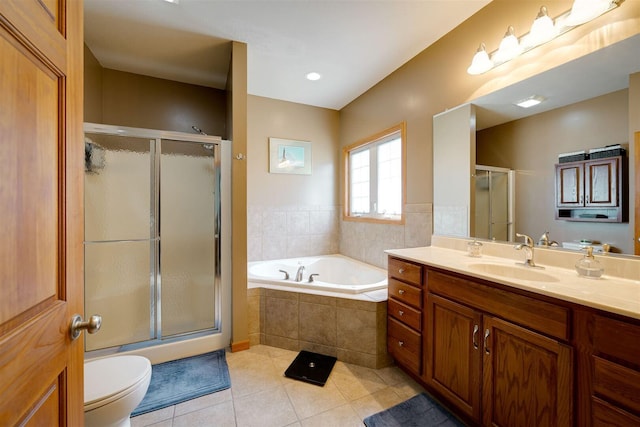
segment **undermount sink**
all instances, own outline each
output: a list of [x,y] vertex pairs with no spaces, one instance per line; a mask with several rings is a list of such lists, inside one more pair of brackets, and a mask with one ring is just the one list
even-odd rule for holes
[[532,267],[528,267],[515,265],[512,266],[508,265],[485,263],[477,263],[469,265],[470,270],[478,272],[506,278],[521,280],[543,282],[556,282],[560,280],[555,277]]

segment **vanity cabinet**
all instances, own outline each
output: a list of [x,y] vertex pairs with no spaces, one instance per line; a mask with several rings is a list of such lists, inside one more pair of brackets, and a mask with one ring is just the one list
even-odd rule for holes
[[469,419],[479,424],[494,426],[534,425],[539,426],[562,426],[571,424],[573,409],[572,348],[565,342],[568,337],[569,313],[566,308],[489,286],[463,277],[429,269],[426,274],[426,325],[423,339],[426,355],[424,381]]
[[578,359],[583,361],[583,374],[577,377],[584,391],[580,396],[586,405],[585,416],[580,420],[583,425],[602,426],[640,426],[640,322],[615,317],[599,312],[583,312],[578,314],[577,323],[585,326],[579,338],[583,352]]
[[388,263],[388,288],[387,323],[387,349],[391,356],[408,370],[417,376],[422,374],[422,342],[423,274],[421,265],[390,257]]
[[622,200],[623,194],[623,180],[624,158],[620,156],[613,157],[556,164],[556,219],[579,221],[622,222],[623,218]]

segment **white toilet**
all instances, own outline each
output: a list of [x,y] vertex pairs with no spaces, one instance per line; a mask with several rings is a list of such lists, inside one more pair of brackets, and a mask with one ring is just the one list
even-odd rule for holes
[[84,410],[85,426],[90,427],[130,427],[130,414],[142,401],[147,391],[150,382],[152,369],[150,361],[146,357],[131,355],[108,357],[84,362]]

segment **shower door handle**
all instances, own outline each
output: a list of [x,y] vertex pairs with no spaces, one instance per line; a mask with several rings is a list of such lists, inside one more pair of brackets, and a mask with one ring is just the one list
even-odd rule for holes
[[100,315],[92,315],[88,321],[83,321],[82,316],[76,313],[72,318],[69,330],[70,336],[73,341],[79,337],[82,330],[87,330],[88,334],[93,334],[97,332],[101,327],[102,319]]

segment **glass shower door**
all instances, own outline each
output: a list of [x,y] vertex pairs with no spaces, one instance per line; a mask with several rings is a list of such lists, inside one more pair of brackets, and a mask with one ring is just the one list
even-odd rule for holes
[[217,327],[217,309],[215,305],[219,279],[219,267],[216,262],[216,252],[218,248],[218,206],[219,180],[216,162],[220,156],[213,153],[220,148],[216,145],[167,140],[163,139],[161,143],[160,168],[160,256],[161,296],[160,301],[161,334],[164,338]]
[[150,273],[153,245],[151,230],[152,195],[151,190],[151,161],[153,141],[149,139],[85,133],[85,313],[99,313],[104,321],[99,334],[85,336],[87,351],[150,340],[151,292],[154,277]]

